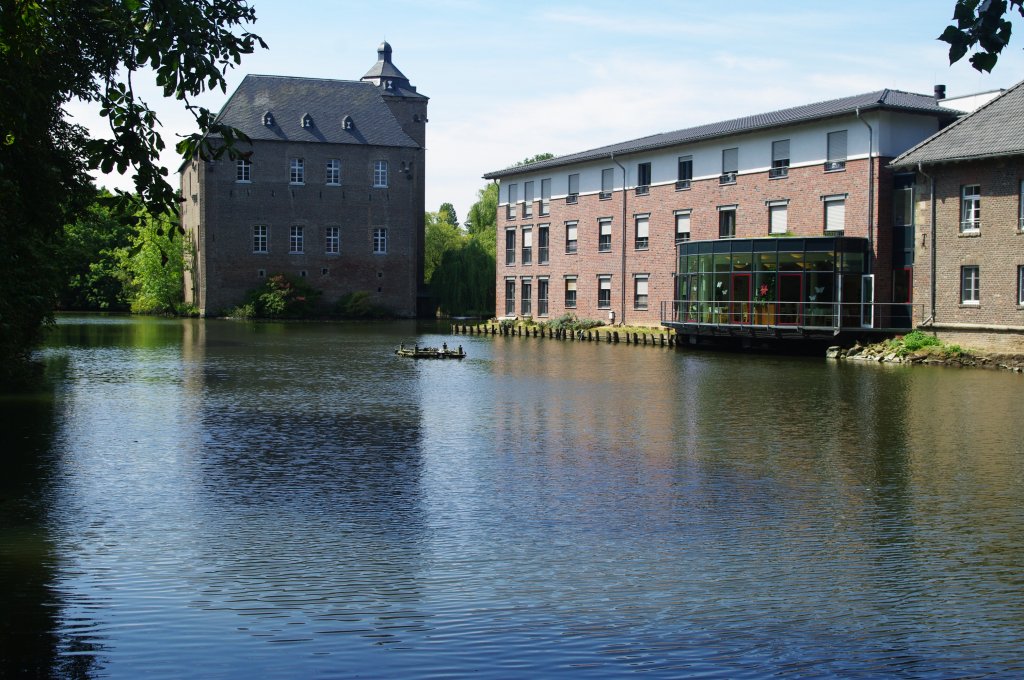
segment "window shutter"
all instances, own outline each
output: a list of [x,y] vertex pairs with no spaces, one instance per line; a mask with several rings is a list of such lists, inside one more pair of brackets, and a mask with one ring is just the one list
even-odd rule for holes
[[528,248],[532,247],[532,230],[524,229],[522,239],[523,237],[523,247]]
[[828,145],[827,160],[829,162],[845,161],[847,158],[847,130],[828,133],[827,140]]
[[790,140],[782,140],[773,142],[772,147],[772,158],[773,162],[787,160],[790,158],[789,152]]
[[785,233],[788,229],[788,205],[773,205],[769,207],[770,213],[770,233]]
[[649,282],[647,278],[638,277],[636,280],[636,295],[648,295],[648,284]]
[[649,218],[645,217],[637,218],[636,225],[636,234],[637,238],[648,238],[649,234]]
[[731,148],[722,150],[722,173],[735,172],[738,170],[738,148]]
[[691,214],[687,212],[688,213],[680,213],[676,215],[676,228],[677,234],[689,234],[690,230]]
[[568,178],[568,194],[579,194],[579,174],[571,174]]
[[508,204],[514,204],[517,202],[518,198],[517,184],[510,184],[508,187]]
[[577,240],[577,226],[576,222],[571,224],[567,225],[567,240],[573,241]]
[[825,226],[826,230],[835,230],[840,231],[844,229],[845,223],[845,200],[841,199],[837,200],[827,200],[825,203]]
[[524,201],[528,203],[533,202],[533,197],[534,183],[531,181],[524,183]]

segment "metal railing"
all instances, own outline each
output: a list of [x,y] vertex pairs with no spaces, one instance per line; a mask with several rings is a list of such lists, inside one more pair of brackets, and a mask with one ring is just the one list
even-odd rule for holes
[[[723,300],[675,300],[661,302],[661,323],[748,327],[753,326],[807,328],[817,329],[866,328],[908,330],[914,327],[915,307],[914,303],[847,302],[775,301],[747,300],[743,301]],[[919,319],[924,305],[916,305]]]
[[691,188],[691,180],[686,179],[684,180],[677,180],[675,184],[675,190],[679,191],[682,190],[686,190]]

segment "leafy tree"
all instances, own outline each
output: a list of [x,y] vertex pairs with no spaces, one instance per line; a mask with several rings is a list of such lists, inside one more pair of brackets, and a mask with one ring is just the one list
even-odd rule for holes
[[496,233],[498,197],[499,188],[497,184],[491,183],[477,192],[478,199],[469,210],[466,225],[469,234],[480,243],[489,252],[496,257]]
[[452,225],[458,227],[459,224],[456,212],[453,205],[449,202],[445,202],[441,206],[438,211],[439,218]]
[[[254,10],[243,0],[7,0],[0,2],[0,197],[0,269],[17,287],[17,294],[0,297],[0,381],[4,381],[38,341],[42,324],[50,318],[62,280],[57,254],[63,225],[73,223],[95,196],[86,169],[132,171],[137,194],[153,214],[171,213],[175,207],[175,192],[167,181],[168,171],[159,165],[159,153],[164,147],[155,113],[135,94],[134,81],[149,73],[166,96],[176,98],[196,117],[198,132],[178,142],[178,150],[190,157],[233,153],[238,134],[218,124],[213,113],[192,103],[190,99],[210,88],[226,91],[225,71],[264,42],[259,37],[240,28],[255,21]],[[85,129],[69,122],[64,106],[75,99],[94,104],[110,124],[108,139],[90,139]],[[123,214],[134,215],[130,195],[120,194],[119,203]]]
[[425,242],[424,265],[424,278],[426,283],[430,283],[434,272],[439,265],[446,252],[461,247],[466,237],[460,228],[449,220],[454,211],[448,212],[444,208],[451,204],[444,204],[438,213],[431,212],[425,213]]
[[96,198],[72,224],[65,225],[59,253],[63,275],[63,285],[58,297],[58,308],[68,310],[106,310],[113,311],[128,310],[129,304],[124,286],[126,277],[120,266],[119,249],[130,247],[134,227],[114,213],[106,200],[111,196],[107,191],[97,192]]
[[957,0],[954,11],[955,26],[950,24],[938,39],[950,44],[949,57],[950,64],[957,62],[971,49],[976,47],[980,50],[971,55],[969,62],[978,71],[990,72],[997,62],[999,53],[1009,42],[1012,30],[1012,23],[1006,18],[1015,8],[1017,13],[1024,17],[1024,0]]
[[173,237],[173,230],[169,218],[142,215],[130,240],[130,246],[118,250],[119,265],[125,280],[125,286],[130,302],[131,312],[147,314],[163,314],[176,312],[183,299],[184,239]]
[[544,152],[515,163],[514,167],[519,167],[542,161],[551,159],[555,157],[552,153]]

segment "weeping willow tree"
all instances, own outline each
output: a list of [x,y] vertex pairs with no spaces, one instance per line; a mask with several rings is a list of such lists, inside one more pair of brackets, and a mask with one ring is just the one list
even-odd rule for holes
[[459,316],[489,316],[493,314],[495,302],[495,263],[494,254],[485,250],[484,246],[475,238],[467,238],[456,248],[445,252],[431,280],[431,290],[440,309],[447,314]]

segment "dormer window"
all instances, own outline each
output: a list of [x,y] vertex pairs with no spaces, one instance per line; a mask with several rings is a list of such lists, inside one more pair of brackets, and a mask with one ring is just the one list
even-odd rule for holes
[[266,111],[263,116],[263,122],[264,126],[269,127],[273,127],[275,124],[274,116],[270,111]]
[[385,81],[385,90],[389,90],[393,89],[393,81],[389,79]]
[[353,121],[350,115],[346,115],[342,120],[342,125],[344,130],[353,130]]
[[306,113],[301,120],[301,124],[303,128],[313,128],[313,120],[310,114]]

